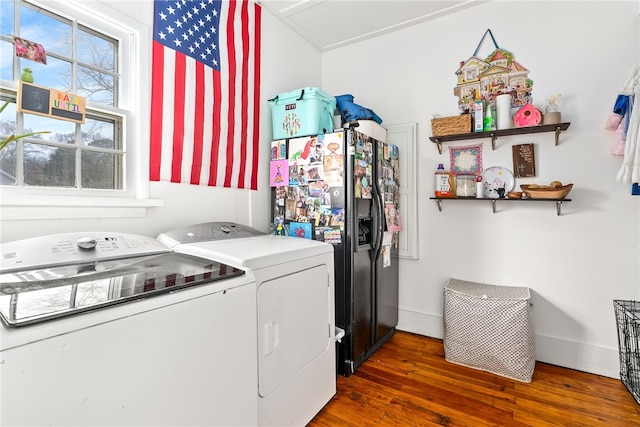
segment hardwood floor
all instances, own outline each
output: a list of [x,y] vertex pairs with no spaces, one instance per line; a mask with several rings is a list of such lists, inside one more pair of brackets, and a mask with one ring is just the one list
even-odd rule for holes
[[567,369],[543,363],[536,363],[532,383],[523,383],[486,372],[450,363],[444,360],[443,341],[399,331],[350,377],[337,376],[337,394],[310,423],[308,427],[342,426],[545,426],[640,426],[640,407],[620,380]]

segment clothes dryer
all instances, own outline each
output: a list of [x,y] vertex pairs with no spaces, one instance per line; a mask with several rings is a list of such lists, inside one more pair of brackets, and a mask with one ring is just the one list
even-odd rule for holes
[[306,425],[336,393],[334,302],[334,258],[331,244],[300,238],[268,235],[246,226],[232,223],[213,222],[190,226],[166,232],[157,237],[175,252],[216,260],[251,273],[256,282],[256,308],[258,347],[257,355],[258,377],[257,399],[259,426]]

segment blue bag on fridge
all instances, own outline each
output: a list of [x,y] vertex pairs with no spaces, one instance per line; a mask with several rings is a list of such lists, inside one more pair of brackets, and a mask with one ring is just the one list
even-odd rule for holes
[[342,118],[342,123],[347,123],[359,120],[373,120],[380,124],[382,123],[382,119],[372,110],[364,107],[353,102],[354,98],[351,94],[345,94],[343,95],[336,96],[336,101],[338,109]]

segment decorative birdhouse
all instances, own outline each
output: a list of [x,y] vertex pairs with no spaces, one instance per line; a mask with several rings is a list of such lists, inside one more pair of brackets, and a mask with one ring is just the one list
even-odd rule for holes
[[514,114],[513,119],[515,127],[519,127],[536,126],[541,124],[542,118],[542,111],[538,109],[532,104],[525,104]]

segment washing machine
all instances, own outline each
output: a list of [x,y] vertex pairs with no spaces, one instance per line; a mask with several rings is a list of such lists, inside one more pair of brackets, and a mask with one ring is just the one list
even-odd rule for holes
[[36,425],[77,426],[119,426],[258,425],[258,407],[255,397],[257,369],[255,355],[257,351],[256,284],[252,272],[211,259],[173,252],[154,238],[128,234],[91,232],[53,235],[0,244],[0,423],[4,426]]
[[258,425],[265,426],[306,425],[336,393],[334,286],[334,258],[332,245],[308,239],[269,235],[243,225],[232,223],[213,222],[194,225],[162,233],[157,239],[176,252],[216,260],[251,273],[256,281],[256,311],[258,385],[257,389]]

